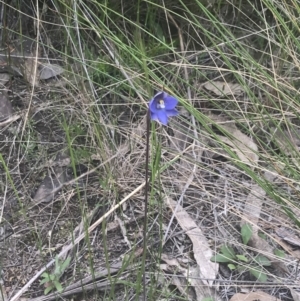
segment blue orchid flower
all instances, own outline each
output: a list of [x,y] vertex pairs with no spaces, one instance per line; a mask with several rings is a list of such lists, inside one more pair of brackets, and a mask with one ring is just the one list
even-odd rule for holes
[[178,116],[178,112],[175,108],[178,102],[178,101],[175,97],[171,96],[165,92],[161,91],[163,92],[158,92],[151,100],[149,104],[149,107],[151,120],[160,121],[163,125],[167,125],[168,119],[168,117],[174,116]]

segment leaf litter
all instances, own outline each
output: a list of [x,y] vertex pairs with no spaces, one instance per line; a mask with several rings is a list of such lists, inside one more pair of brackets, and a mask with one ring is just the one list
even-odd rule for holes
[[226,120],[216,115],[211,114],[209,117],[224,131],[228,133],[228,136],[224,136],[218,135],[217,136],[221,141],[231,146],[241,161],[242,162],[251,166],[255,166],[258,161],[258,148],[255,142],[249,137],[243,133],[238,129],[233,121]]
[[246,294],[240,293],[235,294],[230,300],[231,301],[258,301],[256,300],[265,301],[274,301],[278,300],[277,298],[266,293],[258,290],[259,291],[247,293]]
[[195,222],[183,208],[178,203],[167,197],[165,200],[166,205],[171,209],[177,221],[181,228],[191,241],[193,250],[193,255],[196,261],[196,265],[191,265],[186,269],[180,267],[176,260],[169,260],[165,255],[161,258],[170,265],[176,266],[181,272],[187,282],[183,285],[181,280],[177,279],[175,284],[181,291],[185,290],[180,286],[186,286],[188,284],[195,289],[196,300],[202,300],[213,295],[217,295],[212,286],[218,273],[218,264],[210,261],[213,253],[205,236]]
[[244,91],[243,87],[240,84],[236,83],[225,82],[217,81],[209,81],[202,85],[207,90],[208,90],[219,96],[226,95],[234,95],[243,93]]
[[[201,300],[209,296],[216,295],[213,285],[217,278],[219,273],[217,264],[210,261],[210,259],[214,253],[209,244],[207,239],[202,230],[197,224],[197,218],[191,216],[189,212],[170,198],[167,198],[166,203],[173,211],[177,222],[184,231],[191,241],[193,253],[196,263],[188,268],[182,268],[178,262],[167,258],[164,254],[161,259],[166,262],[168,266],[160,266],[164,270],[169,270],[171,266],[178,268],[178,270],[185,278],[186,282],[183,282],[181,278],[174,276],[172,281],[184,295],[184,286],[187,284],[195,290],[196,300]],[[247,136],[240,131],[232,121],[230,126],[222,124],[225,120],[220,120],[218,115],[211,119],[226,131],[232,134],[233,137],[226,137],[218,135],[219,139],[230,146],[237,155],[240,161],[251,166],[256,166],[258,161],[257,148],[256,144]],[[253,183],[248,196],[246,199],[246,205],[244,211],[244,217],[252,221],[253,225],[258,225],[263,192]],[[120,161],[123,161],[124,173],[126,169],[132,174],[132,165],[129,165],[121,159],[125,158],[129,149],[133,150],[139,150],[139,140],[142,141],[141,139],[144,129],[144,125],[140,125],[133,126],[131,134],[134,139],[130,139],[131,145],[122,145],[122,154],[120,154]],[[185,154],[183,151],[182,160],[178,164],[185,167],[186,171],[191,170],[192,162],[185,161],[188,157],[193,158],[193,152],[191,147]],[[187,197],[195,182],[199,180],[199,174],[204,172],[200,170],[195,172],[187,189]],[[182,150],[188,146],[191,142],[179,135],[176,137],[182,141],[182,143],[177,144],[177,148]],[[269,251],[265,245],[262,246],[255,242],[256,233],[252,238],[254,247],[263,252]],[[77,244],[84,237],[85,233],[81,231],[75,235]],[[51,193],[53,186],[53,178],[50,190],[51,198],[48,202],[53,201],[56,196]],[[175,184],[181,188],[184,180],[184,174],[182,179]],[[203,149],[198,154],[199,158],[203,157]],[[231,163],[225,162],[224,167],[228,167]],[[203,184],[208,190],[211,185]],[[108,280],[105,284],[106,287],[110,284]],[[207,139],[203,139],[203,142],[207,143]],[[125,230],[123,236],[127,238],[127,232],[124,236]],[[80,291],[79,288],[72,293]],[[60,186],[64,182],[60,180]],[[130,245],[129,240],[125,244]],[[71,244],[67,247],[71,250]],[[94,225],[91,230],[96,229]],[[131,153],[127,155],[133,157]],[[207,191],[202,193],[207,195]],[[36,197],[40,200],[44,198]],[[66,254],[64,250],[61,254]]]
[[5,120],[10,117],[13,113],[13,111],[12,106],[7,93],[5,90],[1,90],[0,93],[0,122]]
[[[220,141],[225,144],[236,154],[240,161],[253,169],[257,167],[258,161],[258,149],[256,144],[251,138],[240,131],[234,121],[225,120],[231,124],[224,124],[224,119],[214,114],[211,119],[229,135],[216,135],[218,142],[206,136],[205,130],[203,136],[199,135],[203,149],[199,150],[194,144],[193,129],[182,127],[174,136],[177,140],[174,144],[176,149],[180,150],[179,158],[174,165],[177,178],[171,173],[163,173],[162,188],[169,187],[170,183],[181,192],[183,187],[182,199],[184,206],[179,205],[168,196],[166,203],[173,211],[177,222],[189,238],[187,245],[191,244],[193,250],[191,257],[195,258],[196,263],[189,267],[183,267],[178,259],[169,259],[170,254],[163,253],[162,259],[168,265],[161,265],[161,269],[170,271],[170,267],[175,267],[174,273],[178,271],[185,276],[186,282],[182,282],[179,277],[174,276],[173,282],[185,297],[184,286],[187,282],[195,291],[197,300],[203,300],[207,295],[203,287],[209,288],[209,294],[214,295],[213,283],[217,283],[219,274],[218,265],[210,262],[210,257],[214,254],[215,248],[221,242],[234,240],[232,228],[226,229],[226,224],[219,225],[224,215],[230,224],[244,224],[231,213],[238,212],[242,215],[242,220],[250,221],[254,227],[254,234],[249,241],[258,251],[271,253],[270,244],[261,240],[257,236],[265,195],[258,185],[249,181],[243,173],[234,165],[234,161],[227,160],[226,153],[215,146]],[[131,188],[134,193],[130,194],[122,200],[123,204],[130,200],[131,205],[124,209],[127,214],[133,203],[139,203],[143,196],[139,194],[144,185],[140,182],[141,176],[139,168],[142,164],[143,143],[144,123],[132,123],[130,132],[127,128],[126,134],[129,141],[120,146],[118,155],[110,158],[116,159],[113,166],[122,166],[121,177],[122,181],[118,182],[121,193],[127,193]],[[63,68],[48,65],[44,74],[35,74],[37,66],[30,57],[23,61],[26,69],[23,73],[19,67],[13,66],[13,70],[23,76],[32,86],[36,87],[40,85],[39,79],[49,79],[51,75],[56,76],[63,73]],[[205,89],[219,96],[224,95],[240,95],[244,90],[237,84],[216,81],[204,84]],[[74,246],[72,242],[75,236],[76,247],[84,237],[83,226],[83,219],[68,239],[68,243],[60,254],[65,255],[67,251],[73,250]],[[49,202],[52,206],[59,197],[52,192],[57,188],[52,182],[58,179],[62,185],[65,181],[59,179],[61,170],[56,171],[54,167],[54,175],[51,179],[51,186],[48,191],[51,195]],[[124,237],[119,239],[123,241],[127,250],[131,242],[129,234],[120,222]],[[90,235],[103,220],[95,214],[96,223],[90,222],[91,226],[88,231]],[[170,161],[170,156],[167,151],[163,151],[162,161]],[[225,177],[235,179],[238,188],[234,187]],[[201,163],[201,168],[194,168],[195,157]],[[166,139],[162,141],[166,150],[171,142]],[[117,207],[113,207],[105,217],[113,214]],[[216,228],[220,229],[220,233],[210,231]],[[98,154],[93,154],[93,158],[102,157]],[[107,281],[104,286],[108,286],[112,283]],[[76,293],[83,291],[77,288]],[[42,200],[46,196],[36,198]],[[36,222],[38,226],[45,224]],[[102,258],[102,264],[107,262]],[[126,130],[122,129],[124,136]],[[189,175],[193,169],[193,175]],[[220,235],[221,231],[226,235]],[[97,234],[93,238],[97,240]],[[100,241],[98,248],[102,246]],[[133,170],[138,173],[137,177]],[[214,154],[208,157],[209,153]],[[110,269],[114,270],[111,264]],[[192,293],[185,296],[192,296]],[[219,159],[223,156],[223,161]],[[100,190],[97,186],[98,194]]]

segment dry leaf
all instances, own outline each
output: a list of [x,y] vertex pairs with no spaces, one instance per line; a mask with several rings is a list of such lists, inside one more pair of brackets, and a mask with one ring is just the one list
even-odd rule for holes
[[9,73],[0,73],[0,85],[4,85],[10,80],[10,76]]
[[278,129],[274,128],[271,128],[270,130],[272,134],[272,139],[275,140],[278,145],[282,150],[282,151],[287,153],[288,154],[292,154],[294,150],[298,150],[300,145],[300,141],[299,136],[300,138],[300,133],[298,128],[294,126],[290,126],[290,130],[288,131],[286,130],[282,131]]
[[[182,267],[176,258],[170,259],[166,254],[162,254],[161,259],[167,263],[167,265],[161,265],[161,269],[174,274],[178,274],[178,272],[186,277],[179,277],[175,282],[173,277],[178,278],[174,275],[172,275],[172,281],[173,283],[183,295],[187,296],[187,294],[190,295],[192,294],[186,290],[187,285],[194,288],[196,295],[196,300],[201,301],[205,298],[210,298],[208,297],[214,296],[216,301],[218,299],[214,290],[204,285],[201,279],[198,266],[189,266],[188,269]],[[191,295],[190,298],[191,300]]]
[[46,176],[37,190],[34,197],[34,201],[38,203],[43,202],[51,202],[54,198],[56,194],[60,191],[63,186],[64,183],[67,182],[67,178],[66,173],[62,171],[62,172],[57,175],[52,176],[54,177],[48,176]]
[[242,224],[246,222],[251,222],[253,226],[254,225],[257,225],[260,217],[261,208],[264,201],[265,194],[266,194],[264,189],[262,188],[257,184],[252,184],[251,190],[248,196],[247,197],[243,211],[243,215],[245,216],[245,220],[242,221]]
[[70,158],[66,154],[62,153],[57,153],[55,160],[49,160],[48,165],[52,167],[54,171],[54,175],[52,176],[49,175],[44,178],[41,184],[37,190],[34,197],[34,201],[38,203],[43,202],[49,202],[53,200],[55,196],[62,188],[63,184],[71,180],[72,176],[68,174],[67,168],[65,168],[70,162]]
[[39,74],[37,71],[37,65],[38,63],[36,59],[34,58],[26,58],[23,67],[23,75],[26,80],[33,86],[37,87],[39,84]]
[[[15,75],[16,74],[24,77],[32,86],[38,86],[39,75],[37,72],[37,63],[38,65],[37,57],[40,57],[40,53],[37,53],[36,50],[38,46],[36,41],[21,35],[19,40],[14,41],[8,48],[3,51],[0,51],[0,57],[1,71],[7,73]],[[0,83],[4,81],[4,82],[9,78],[5,75]]]
[[269,245],[269,243],[258,235],[259,226],[257,226],[259,221],[261,209],[264,199],[266,193],[264,189],[262,189],[257,183],[253,184],[250,192],[245,203],[244,209],[243,211],[244,219],[242,219],[240,224],[242,228],[242,226],[247,223],[251,223],[253,230],[253,232],[248,244],[259,251],[262,251],[266,257],[270,259],[274,267],[276,266],[278,271],[279,270],[284,272],[288,272],[286,265],[282,262],[274,258],[273,253],[273,247]]
[[257,163],[258,159],[258,155],[254,152],[257,152],[257,147],[255,143],[248,137],[242,133],[240,132],[235,132],[237,133],[233,134],[237,139],[229,139],[228,137],[220,136],[218,134],[218,138],[225,143],[229,145],[233,148],[233,150],[237,155],[242,162],[248,164],[252,165],[253,163]]
[[190,285],[194,287],[196,295],[196,300],[198,301],[202,301],[206,299],[218,301],[222,300],[219,296],[215,289],[216,288],[215,286],[211,287],[206,286],[208,285],[203,285],[203,280],[201,280],[201,276],[200,273],[199,268],[194,266],[189,268],[189,281]]
[[224,95],[233,95],[242,93],[244,90],[242,86],[236,83],[236,84],[218,81],[208,81],[203,85],[205,89],[209,90],[210,91],[219,96]]
[[210,261],[210,259],[213,255],[206,238],[200,229],[195,222],[183,208],[176,202],[167,197],[165,201],[168,206],[170,207],[178,222],[181,227],[186,233],[192,242],[193,248],[194,257],[198,265],[199,271],[199,275],[201,278],[212,279],[210,280],[203,280],[204,283],[212,286],[213,282],[217,275],[218,271],[218,264]]
[[300,260],[300,250],[298,249],[293,249],[290,244],[287,243],[278,236],[274,232],[273,236],[279,243],[282,248],[293,257],[299,260]]
[[296,246],[300,247],[300,241],[299,237],[295,234],[293,230],[283,227],[279,227],[275,229],[276,234],[282,239],[289,243],[290,244],[294,246]]
[[[4,301],[8,300],[5,287],[1,284],[0,285],[0,301]],[[2,283],[2,278],[1,281]]]
[[234,151],[242,162],[248,164],[252,165],[257,163],[259,158],[257,154],[258,148],[255,142],[253,142],[251,138],[244,134],[238,129],[236,127],[235,123],[233,122],[225,124],[222,118],[216,115],[210,115],[209,117],[221,128],[222,128],[226,131],[231,134],[231,138],[219,135],[218,134],[218,138],[224,142],[232,147]]
[[55,77],[63,73],[64,71],[64,69],[60,66],[55,64],[45,63],[43,64],[42,64],[39,77],[40,77],[41,80],[45,80],[50,78]]
[[0,90],[0,121],[3,121],[12,115],[13,109],[12,111],[12,106],[7,94],[6,91],[2,90],[1,92]]
[[230,301],[275,301],[280,299],[277,299],[277,298],[266,293],[261,291],[256,291],[258,292],[251,292],[247,294],[238,293],[231,297]]
[[271,128],[272,135],[272,139],[276,141],[277,145],[281,148],[282,151],[288,155],[290,155],[294,164],[299,168],[300,168],[299,162],[298,161],[298,157],[300,145],[300,133],[299,128],[294,125],[289,125],[289,130],[281,131],[275,128]]
[[20,116],[22,115],[14,115],[12,116],[8,119],[2,122],[0,122],[0,127],[3,126],[4,126],[17,120],[22,117]]
[[176,258],[169,258],[167,254],[162,253],[161,258],[164,262],[166,262],[168,266],[165,268],[162,269],[167,270],[170,272],[178,273],[180,273],[186,277],[187,277],[188,273],[188,271],[183,267],[180,264]]
[[179,264],[177,260],[178,259],[169,259],[167,255],[166,254],[162,254],[162,260],[163,260],[168,264],[162,264],[160,265],[160,269],[167,272],[168,274],[172,273],[172,276],[170,280],[173,285],[177,287],[177,288],[184,297],[188,300],[194,299],[193,298],[190,287],[187,291],[187,289],[188,285],[186,277],[180,277],[176,276],[176,273],[178,276],[178,272],[180,272],[185,276],[186,276],[187,272],[186,269],[182,268]]
[[295,290],[291,288],[290,287],[290,291],[294,301],[300,301],[300,292]]
[[190,289],[187,284],[185,279],[180,278],[182,277],[172,276],[171,281],[174,286],[176,286],[179,291],[184,297],[187,300],[193,300],[193,297],[191,293],[189,293]]

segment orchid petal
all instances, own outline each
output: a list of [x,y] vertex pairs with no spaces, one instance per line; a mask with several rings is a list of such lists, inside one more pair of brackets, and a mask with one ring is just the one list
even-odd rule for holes
[[165,104],[165,109],[167,110],[171,110],[175,108],[178,103],[178,101],[175,97],[168,95],[163,99]]
[[149,104],[149,108],[151,112],[155,112],[157,109],[157,100],[156,102],[155,98],[152,98]]
[[154,97],[150,100],[149,104],[149,108],[151,120],[160,121],[163,125],[167,125],[168,119],[168,117],[174,116],[178,116],[178,112],[175,108],[178,102],[178,100],[174,97],[169,95],[168,93],[162,91],[157,93],[156,93]]
[[151,120],[158,121],[159,121],[156,113],[150,112],[151,114]]
[[158,110],[156,113],[156,115],[158,119],[163,125],[167,125],[168,118],[167,114],[165,110]]
[[172,110],[167,110],[166,113],[168,117],[176,116],[180,113],[176,110],[174,109]]

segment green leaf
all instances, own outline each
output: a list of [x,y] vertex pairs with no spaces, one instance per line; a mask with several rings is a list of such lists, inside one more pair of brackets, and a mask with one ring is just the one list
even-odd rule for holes
[[50,279],[50,275],[48,273],[45,272],[40,276],[48,279]]
[[61,274],[61,272],[60,267],[56,267],[53,273],[53,275],[54,275],[58,278],[60,278]]
[[248,270],[248,267],[243,265],[237,265],[237,270],[241,273],[243,273]]
[[274,252],[275,255],[282,258],[285,258],[285,254],[286,255],[284,251],[277,249],[275,249]]
[[235,270],[236,268],[236,266],[235,265],[230,263],[230,264],[227,265],[230,270]]
[[267,276],[264,272],[254,269],[250,269],[250,273],[259,281],[262,282],[266,282],[267,280]]
[[227,263],[232,261],[232,259],[226,257],[222,254],[218,254],[214,256],[210,259],[213,262],[223,263]]
[[266,257],[262,255],[258,255],[258,256],[255,257],[257,258],[254,258],[257,263],[263,266],[271,266],[271,264],[270,260]]
[[44,290],[44,295],[46,295],[54,288],[52,285],[48,287]]
[[241,229],[241,234],[243,243],[246,245],[247,245],[252,235],[253,230],[252,229],[251,225],[249,224],[244,224]]
[[261,232],[258,232],[258,236],[265,240],[266,240],[267,237],[265,233]]
[[56,277],[54,274],[51,274],[49,278],[50,278],[50,281],[54,281]]
[[248,259],[243,255],[236,255],[236,257],[240,260],[244,262],[248,262]]
[[62,267],[63,263],[62,262],[58,257],[57,255],[55,258],[55,267],[54,274],[57,276],[61,276],[62,272]]
[[46,278],[45,278],[39,282],[41,283],[39,284],[43,284],[46,283],[51,282],[50,279]]
[[58,292],[62,292],[63,290],[62,286],[58,281],[54,281],[54,283],[55,287]]
[[67,267],[69,266],[71,259],[71,257],[68,257],[63,263],[61,266],[61,272],[64,272]]
[[215,300],[211,297],[206,297],[201,300],[202,301],[213,301]]
[[229,246],[225,245],[223,245],[220,250],[222,254],[226,257],[230,259],[235,259],[235,253],[233,248]]

